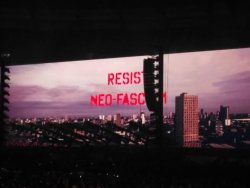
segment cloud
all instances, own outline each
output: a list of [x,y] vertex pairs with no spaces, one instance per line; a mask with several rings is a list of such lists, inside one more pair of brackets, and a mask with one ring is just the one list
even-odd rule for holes
[[[56,116],[74,115],[81,116],[95,116],[95,117],[102,114],[105,115],[109,115],[109,114],[113,115],[119,113],[122,115],[126,115],[139,114],[140,109],[139,105],[137,106],[130,106],[116,105],[103,107],[97,106],[92,106],[87,102],[59,102],[61,103],[55,102],[41,102],[37,101],[39,102],[14,102],[10,103],[10,117],[14,118],[19,117],[33,117]],[[146,106],[145,105],[141,107],[141,110],[147,113],[148,113]]]
[[89,92],[81,89],[75,86],[60,86],[53,88],[46,88],[36,85],[29,86],[25,86],[11,85],[10,92],[10,102],[19,101],[41,101],[45,102],[45,101],[49,102],[60,101],[82,101],[84,97],[88,95]]
[[38,85],[42,87],[48,88],[52,88],[57,87],[63,85],[77,86],[83,89],[91,87],[92,84],[100,84],[107,85],[107,77],[109,73],[124,72],[142,71],[143,60],[144,56],[138,56],[136,57],[121,58],[103,59],[99,60],[77,61],[68,62],[52,63],[41,64],[33,65],[29,65],[15,66],[11,67],[11,75],[12,73],[11,82],[15,85]]
[[[212,84],[220,89],[220,91],[227,93],[231,91],[236,92],[242,92],[242,90],[247,90],[248,87],[250,87],[250,70],[249,70],[247,71],[246,71],[230,75],[226,77],[225,78],[224,80],[217,82],[216,82]],[[249,91],[250,93],[250,90]]]
[[218,98],[220,98],[222,103],[226,104],[230,106],[231,106],[232,111],[249,113],[250,111],[250,71],[244,71],[239,73],[238,73],[227,76],[224,80],[217,82],[214,83],[214,87],[215,86],[219,89]]

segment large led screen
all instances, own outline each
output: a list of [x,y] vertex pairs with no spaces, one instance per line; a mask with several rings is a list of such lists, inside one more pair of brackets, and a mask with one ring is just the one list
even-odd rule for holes
[[[10,118],[9,126],[7,126],[6,145],[11,146],[60,146],[65,147],[91,145],[116,145],[148,147],[154,141],[155,121],[154,113],[148,110],[145,100],[143,77],[143,61],[150,56],[132,57],[64,62],[59,62],[29,65],[11,66],[10,93],[10,110],[9,114]],[[247,148],[250,144],[250,129],[249,125],[250,117],[250,48],[171,54],[164,54],[164,64],[163,101],[164,105],[163,120],[163,142],[170,147],[233,148]]]

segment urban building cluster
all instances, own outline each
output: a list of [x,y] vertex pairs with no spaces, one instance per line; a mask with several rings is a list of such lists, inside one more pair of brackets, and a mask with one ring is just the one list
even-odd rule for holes
[[[38,146],[40,145],[67,146],[71,145],[76,146],[80,146],[84,144],[96,144],[147,145],[150,139],[154,139],[154,135],[149,130],[155,131],[156,126],[152,116],[140,111],[139,113],[125,116],[119,113],[112,115],[105,115],[101,114],[96,116],[88,117],[72,116],[32,118],[20,118],[10,119],[10,125],[7,130],[9,135],[7,137],[7,144],[12,145],[18,144],[21,145],[33,145]],[[212,148],[227,148],[250,147],[250,114],[230,114],[230,107],[221,105],[216,112],[206,112],[203,108],[199,109],[199,101],[198,96],[190,95],[183,93],[175,97],[175,112],[170,112],[164,116],[163,123],[163,136],[171,142],[170,146],[186,147],[193,148],[197,147]]]

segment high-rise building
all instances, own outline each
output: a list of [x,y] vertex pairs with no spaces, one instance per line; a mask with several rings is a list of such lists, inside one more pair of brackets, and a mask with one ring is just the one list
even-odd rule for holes
[[226,119],[229,119],[229,106],[222,106],[221,104],[220,108],[219,119],[223,121]]
[[146,121],[145,117],[145,113],[143,112],[141,112],[140,116],[142,125],[144,125]]
[[219,120],[222,121],[223,125],[230,126],[231,124],[231,120],[229,118],[229,106],[223,106],[221,105],[220,107]]
[[201,108],[200,115],[200,120],[203,120],[204,118],[204,110],[205,109]]
[[121,116],[118,112],[118,114],[116,114],[116,119],[115,117],[114,121],[117,126],[121,126]]
[[224,132],[223,127],[223,123],[222,125],[221,121],[216,121],[216,128],[215,126],[216,130],[216,134],[219,136],[223,136]]
[[186,147],[200,147],[199,137],[198,116],[198,96],[188,95],[186,94],[188,93],[183,93],[179,96],[176,96],[175,106],[176,114],[176,140],[179,146]]
[[113,115],[113,121],[115,122],[117,118],[117,114]]

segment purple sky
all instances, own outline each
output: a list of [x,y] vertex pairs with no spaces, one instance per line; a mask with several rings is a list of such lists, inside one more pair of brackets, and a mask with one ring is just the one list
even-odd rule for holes
[[[143,67],[143,59],[148,56],[138,56],[140,57],[118,58],[95,60],[67,62],[50,63],[35,65],[11,66],[10,111],[10,117],[28,117],[41,116],[88,115],[111,114],[119,113],[124,114],[130,114],[139,113],[140,105],[131,107],[114,105],[110,107],[100,107],[90,106],[90,96],[101,93],[110,93],[114,94],[119,93],[143,92],[143,84],[131,85],[119,85],[111,86],[107,84],[107,79],[108,73],[142,71]],[[231,113],[250,113],[250,48],[241,49],[184,53],[165,55],[164,58],[165,67],[164,84],[165,90],[168,90],[168,102],[165,106],[165,113],[174,112],[174,97],[185,91],[190,94],[199,96],[199,107],[204,109],[209,112],[219,110],[219,105],[229,105]],[[147,114],[146,106],[141,107]]]

